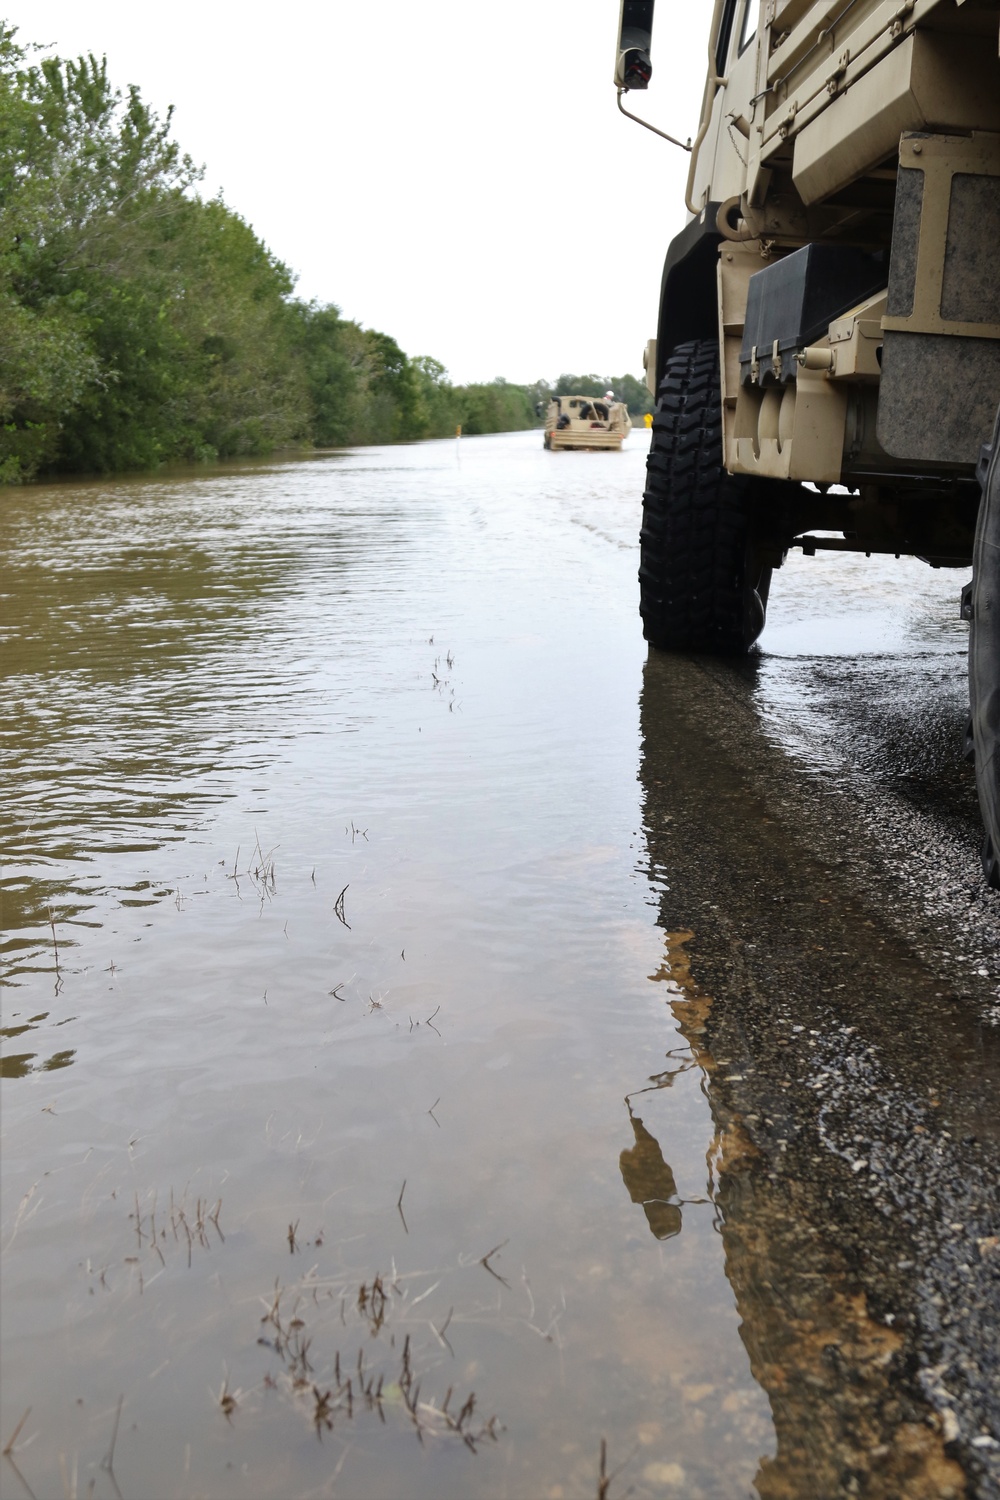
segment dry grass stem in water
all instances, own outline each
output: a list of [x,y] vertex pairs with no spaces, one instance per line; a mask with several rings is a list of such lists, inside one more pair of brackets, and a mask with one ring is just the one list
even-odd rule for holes
[[350,930],[350,925],[346,920],[344,905],[344,899],[346,891],[349,887],[349,883],[343,887],[334,904],[334,913],[342,924]]
[[496,1279],[510,1290],[510,1283],[502,1276],[491,1267],[489,1263],[492,1258],[509,1243],[509,1240],[504,1240],[485,1255],[481,1257],[479,1263]]
[[18,1422],[13,1431],[10,1438],[2,1451],[3,1457],[10,1457],[14,1450],[15,1443],[29,1416],[32,1408],[29,1406],[24,1413]]

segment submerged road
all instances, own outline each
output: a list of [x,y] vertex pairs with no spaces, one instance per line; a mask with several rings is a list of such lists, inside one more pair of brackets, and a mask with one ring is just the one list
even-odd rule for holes
[[644,434],[618,454],[545,454],[537,433],[310,456],[299,461],[31,489],[11,494],[0,519],[6,573],[4,879],[3,1413],[4,1493],[89,1493],[263,1500],[278,1497],[588,1500],[606,1439],[609,1500],[1000,1499],[1000,895],[982,885],[974,776],[962,757],[966,696],[959,576],[891,560],[793,554],[775,578],[761,647],[740,664],[645,653],[635,598]]

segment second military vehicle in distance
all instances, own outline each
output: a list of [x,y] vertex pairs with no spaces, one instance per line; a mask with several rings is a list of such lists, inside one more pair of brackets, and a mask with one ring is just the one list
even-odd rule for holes
[[626,404],[615,400],[610,391],[603,399],[578,395],[555,396],[549,402],[546,413],[543,441],[544,447],[553,451],[572,449],[619,450],[632,425]]
[[[690,152],[685,227],[667,247],[656,337],[646,346],[647,383],[657,398],[641,531],[640,604],[646,639],[661,648],[728,653],[745,652],[762,630],[771,579],[791,546],[917,556],[934,567],[973,569],[956,605],[970,624],[968,755],[973,756],[984,823],[983,868],[990,884],[1000,883],[1000,0],[715,0],[709,30],[703,106],[693,142],[666,138]],[[622,0],[615,76],[620,109],[623,94],[649,85],[654,0]]]

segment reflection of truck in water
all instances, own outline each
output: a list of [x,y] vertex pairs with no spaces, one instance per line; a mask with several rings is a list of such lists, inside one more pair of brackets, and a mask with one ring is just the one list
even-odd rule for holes
[[[687,180],[688,223],[667,248],[656,338],[646,346],[647,381],[657,400],[644,500],[640,576],[644,634],[653,645],[669,649],[738,653],[747,650],[762,630],[771,578],[791,546],[917,556],[934,567],[973,568],[959,605],[970,626],[970,720],[967,749],[974,757],[986,835],[982,859],[989,883],[1000,886],[1000,60],[1000,0],[716,0],[709,30],[706,87]],[[654,0],[622,0],[616,74],[619,97],[648,85]]]
[[626,404],[615,401],[613,395],[607,398],[595,398],[582,395],[553,396],[548,404],[545,420],[543,442],[545,448],[554,451],[574,449],[619,450],[632,425]]

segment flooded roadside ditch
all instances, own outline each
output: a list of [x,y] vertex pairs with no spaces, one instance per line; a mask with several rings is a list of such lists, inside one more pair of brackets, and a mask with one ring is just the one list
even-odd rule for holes
[[[675,804],[678,711],[690,686],[647,668],[633,603],[643,435],[618,454],[544,454],[537,433],[331,455],[227,472],[23,490],[6,498],[3,1111],[4,1493],[198,1497],[583,1496],[599,1494],[603,1440],[607,1496],[795,1495],[802,1433],[831,1466],[885,1435],[845,1419],[814,1435],[815,1402],[780,1399],[816,1359],[831,1400],[863,1365],[888,1401],[905,1338],[871,1308],[852,1265],[772,1227],[804,1212],[789,1184],[758,1175],[762,1151],[738,1070],[710,1035],[717,971],[700,966],[717,934],[695,875],[697,829]],[[926,1408],[910,1397],[883,1421],[902,1429],[913,1495],[961,1494],[961,1476]],[[781,1312],[781,1282],[760,1319],[760,1267],[775,1262],[814,1277],[825,1292]],[[682,859],[660,837],[678,816],[688,842]]]

